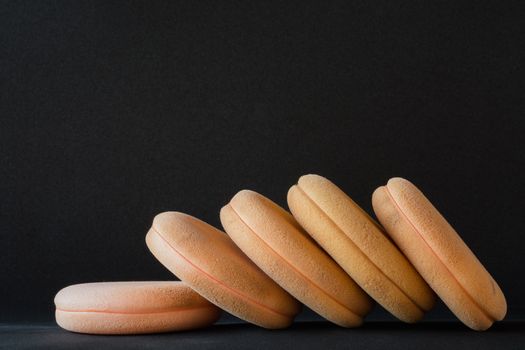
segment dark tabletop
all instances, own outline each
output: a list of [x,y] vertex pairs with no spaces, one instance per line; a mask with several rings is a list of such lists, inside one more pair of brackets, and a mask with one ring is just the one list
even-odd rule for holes
[[195,331],[150,335],[130,336],[97,336],[71,333],[63,330],[53,323],[21,323],[0,325],[0,348],[5,349],[38,349],[42,348],[65,349],[168,349],[178,349],[207,348],[211,349],[260,348],[299,348],[303,349],[338,348],[397,349],[440,349],[444,348],[459,349],[523,349],[525,342],[525,321],[507,321],[496,324],[487,332],[477,332],[470,330],[458,322],[444,322],[430,321],[412,325],[395,322],[369,322],[357,329],[346,329],[338,327],[327,322],[316,322],[299,322],[285,330],[267,330],[245,323],[220,323],[206,329]]

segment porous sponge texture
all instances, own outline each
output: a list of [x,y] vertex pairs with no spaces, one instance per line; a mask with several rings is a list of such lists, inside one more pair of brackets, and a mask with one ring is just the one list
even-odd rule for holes
[[367,293],[386,309],[398,318],[406,322],[415,322],[422,318],[425,312],[433,307],[436,296],[414,268],[398,249],[385,235],[381,227],[349,197],[328,179],[317,175],[305,175],[300,178],[297,185],[292,186],[288,193],[288,204],[293,215],[304,228]]
[[165,212],[156,216],[146,238],[149,249],[161,263],[200,294],[214,304],[240,318],[265,328],[283,328],[289,326],[300,309],[299,303],[258,268],[233,242],[225,233],[202,221],[186,214],[175,212]]
[[67,287],[58,292],[55,298],[56,312],[56,321],[62,328],[75,332],[95,334],[136,334],[165,332],[186,330],[204,327],[213,324],[220,316],[220,309],[213,305],[182,282],[145,281],[141,282],[108,282],[80,284]]
[[267,198],[253,191],[244,190],[237,193],[227,205],[222,208],[220,215],[222,224],[228,234],[247,256],[251,259],[268,275],[287,291],[310,308],[332,322],[345,327],[353,327],[361,325],[363,316],[371,309],[371,301],[361,289],[303,230],[289,213]]
[[498,285],[457,233],[417,187],[407,180],[400,178],[394,178],[389,180],[386,186],[382,186],[375,190],[372,197],[373,207],[377,217],[388,233],[429,284],[455,315],[469,327],[476,330],[484,330],[490,327],[495,320],[501,320],[506,313],[506,303],[504,295]]

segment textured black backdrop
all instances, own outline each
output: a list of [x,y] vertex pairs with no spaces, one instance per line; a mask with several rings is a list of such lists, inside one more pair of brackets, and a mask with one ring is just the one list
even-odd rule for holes
[[[525,265],[523,236],[525,77],[525,6],[523,2],[403,1],[359,1],[259,3],[243,2],[80,2],[58,1],[21,2],[1,1],[0,6],[0,287],[0,321],[53,319],[53,295],[67,284],[106,280],[164,279],[173,277],[149,254],[143,239],[155,213],[167,210],[181,210],[219,226],[218,211],[238,189],[255,189],[285,206],[286,191],[303,173],[320,173],[336,182],[370,213],[370,193],[393,176],[405,176],[421,187],[457,230],[500,284],[507,296],[510,317],[523,316],[525,287],[521,268]],[[441,306],[433,315],[451,316]]]

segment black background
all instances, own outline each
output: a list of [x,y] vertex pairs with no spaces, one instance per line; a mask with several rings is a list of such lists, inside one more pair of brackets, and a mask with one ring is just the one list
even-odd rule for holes
[[[525,7],[522,2],[405,1],[263,2],[70,2],[64,1],[0,2],[0,211],[1,321],[53,320],[53,297],[59,289],[73,283],[100,281],[170,279],[174,277],[150,255],[143,240],[155,213],[168,210],[184,211],[219,226],[218,211],[239,189],[251,188],[286,206],[286,192],[302,173],[317,173],[332,179],[369,212],[371,191],[394,176],[405,176],[421,188],[453,225],[499,283],[507,297],[510,318],[522,316],[525,310],[522,268],[525,264],[523,239],[525,75]],[[431,315],[448,318],[452,315],[440,305]],[[391,317],[377,310],[379,317]]]

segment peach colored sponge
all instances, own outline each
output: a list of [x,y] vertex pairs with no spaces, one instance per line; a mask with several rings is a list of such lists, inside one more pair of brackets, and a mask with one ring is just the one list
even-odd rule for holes
[[55,297],[56,311],[56,321],[64,329],[75,332],[97,334],[134,334],[163,332],[187,330],[208,326],[215,322],[220,317],[220,309],[203,298],[182,282],[146,282],[113,282],[91,283],[73,285],[60,290]]
[[506,313],[506,301],[499,286],[456,232],[416,186],[403,178],[391,178],[386,186],[382,186],[375,190],[372,199],[374,210],[378,218],[390,236],[429,284],[456,316],[469,327],[476,330],[484,330],[490,327],[494,321],[502,319]]
[[361,325],[363,316],[371,309],[371,301],[363,291],[303,230],[290,214],[269,199],[253,191],[244,190],[237,193],[227,205],[223,207],[220,213],[221,222],[227,233],[246,255],[283,288],[313,310],[332,322],[345,327],[353,327]]
[[424,313],[433,306],[435,297],[432,291],[410,263],[384,234],[380,226],[341,190],[326,178],[316,175],[305,175],[300,178],[297,185],[292,186],[288,193],[288,204],[295,218],[305,229],[366,292],[393,315],[406,322],[414,322],[422,318]]
[[284,328],[291,324],[295,315],[300,311],[300,304],[258,268],[233,242],[225,233],[192,216],[177,212],[165,212],[156,216],[146,238],[147,245],[156,258],[171,271],[209,301],[240,318],[266,328]]

